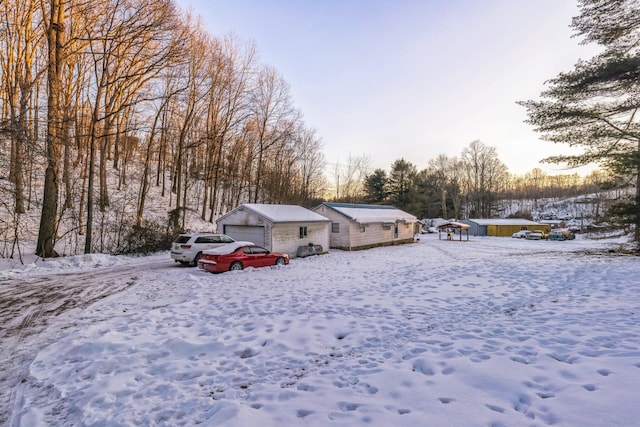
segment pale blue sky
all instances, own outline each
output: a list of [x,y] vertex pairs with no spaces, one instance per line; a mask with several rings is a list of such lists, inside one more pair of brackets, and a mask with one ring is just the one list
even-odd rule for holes
[[595,51],[593,47],[580,46],[577,38],[571,38],[569,24],[578,11],[575,0],[257,0],[180,0],[179,5],[201,16],[208,32],[214,35],[235,34],[239,39],[255,42],[261,63],[273,65],[289,84],[295,105],[303,114],[307,126],[314,128],[322,139],[327,163],[344,163],[349,155],[368,155],[374,166],[388,170],[393,161],[403,157],[422,169],[439,154],[457,155],[474,140],[496,147],[500,158],[514,174],[523,174],[538,166],[550,173],[560,173],[557,166],[539,164],[539,160],[549,155],[569,152],[567,147],[539,141],[539,136],[525,123],[526,113],[515,101],[537,98],[545,81],[571,69],[578,59],[591,57]]

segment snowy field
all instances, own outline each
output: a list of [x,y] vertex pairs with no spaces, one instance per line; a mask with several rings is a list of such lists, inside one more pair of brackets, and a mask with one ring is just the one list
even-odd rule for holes
[[[167,253],[137,259],[102,256],[83,256],[0,270],[0,295],[6,306],[3,313],[2,358],[4,367],[2,408],[8,426],[485,426],[632,426],[640,423],[640,258],[607,252],[615,242],[579,239],[563,242],[530,241],[508,238],[473,238],[468,242],[438,240],[438,235],[426,235],[416,244],[351,252],[333,251],[327,255],[293,260],[289,266],[249,270],[215,275],[173,264]],[[34,299],[39,287],[45,287],[50,299]]]

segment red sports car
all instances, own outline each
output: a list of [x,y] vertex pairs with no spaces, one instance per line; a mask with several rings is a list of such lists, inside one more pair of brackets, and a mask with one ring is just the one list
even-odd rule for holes
[[250,242],[234,242],[217,248],[203,251],[198,261],[198,268],[214,273],[219,273],[227,271],[240,270],[249,267],[262,267],[276,265],[285,265],[289,264],[289,254],[277,252],[271,252],[264,248],[256,245]]

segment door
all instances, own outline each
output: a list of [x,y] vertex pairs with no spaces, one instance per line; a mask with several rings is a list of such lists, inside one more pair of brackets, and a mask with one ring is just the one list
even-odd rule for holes
[[265,246],[265,227],[261,226],[228,225],[224,225],[224,234],[228,235],[237,241],[248,241],[253,243],[259,246]]

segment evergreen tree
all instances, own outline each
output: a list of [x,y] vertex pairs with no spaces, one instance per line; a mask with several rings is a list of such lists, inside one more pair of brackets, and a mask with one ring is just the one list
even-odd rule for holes
[[396,161],[392,164],[388,182],[389,198],[390,202],[396,207],[411,213],[418,213],[419,209],[419,196],[418,175],[416,166],[411,163],[401,159]]
[[364,181],[365,193],[365,202],[373,204],[381,204],[385,202],[387,198],[387,186],[388,178],[386,172],[382,169],[377,169],[371,174],[366,176]]
[[572,26],[578,36],[583,37],[583,43],[597,43],[605,49],[590,60],[579,61],[573,70],[559,75],[548,82],[548,88],[541,94],[542,100],[538,101],[531,100],[519,103],[527,108],[528,120],[542,136],[546,140],[583,148],[582,153],[575,155],[564,155],[548,157],[545,161],[553,163],[565,163],[572,167],[596,163],[617,177],[619,181],[635,187],[635,194],[616,207],[612,213],[622,216],[623,222],[635,224],[635,242],[640,242],[640,29],[640,2],[636,0],[579,0],[580,15],[573,19]]

